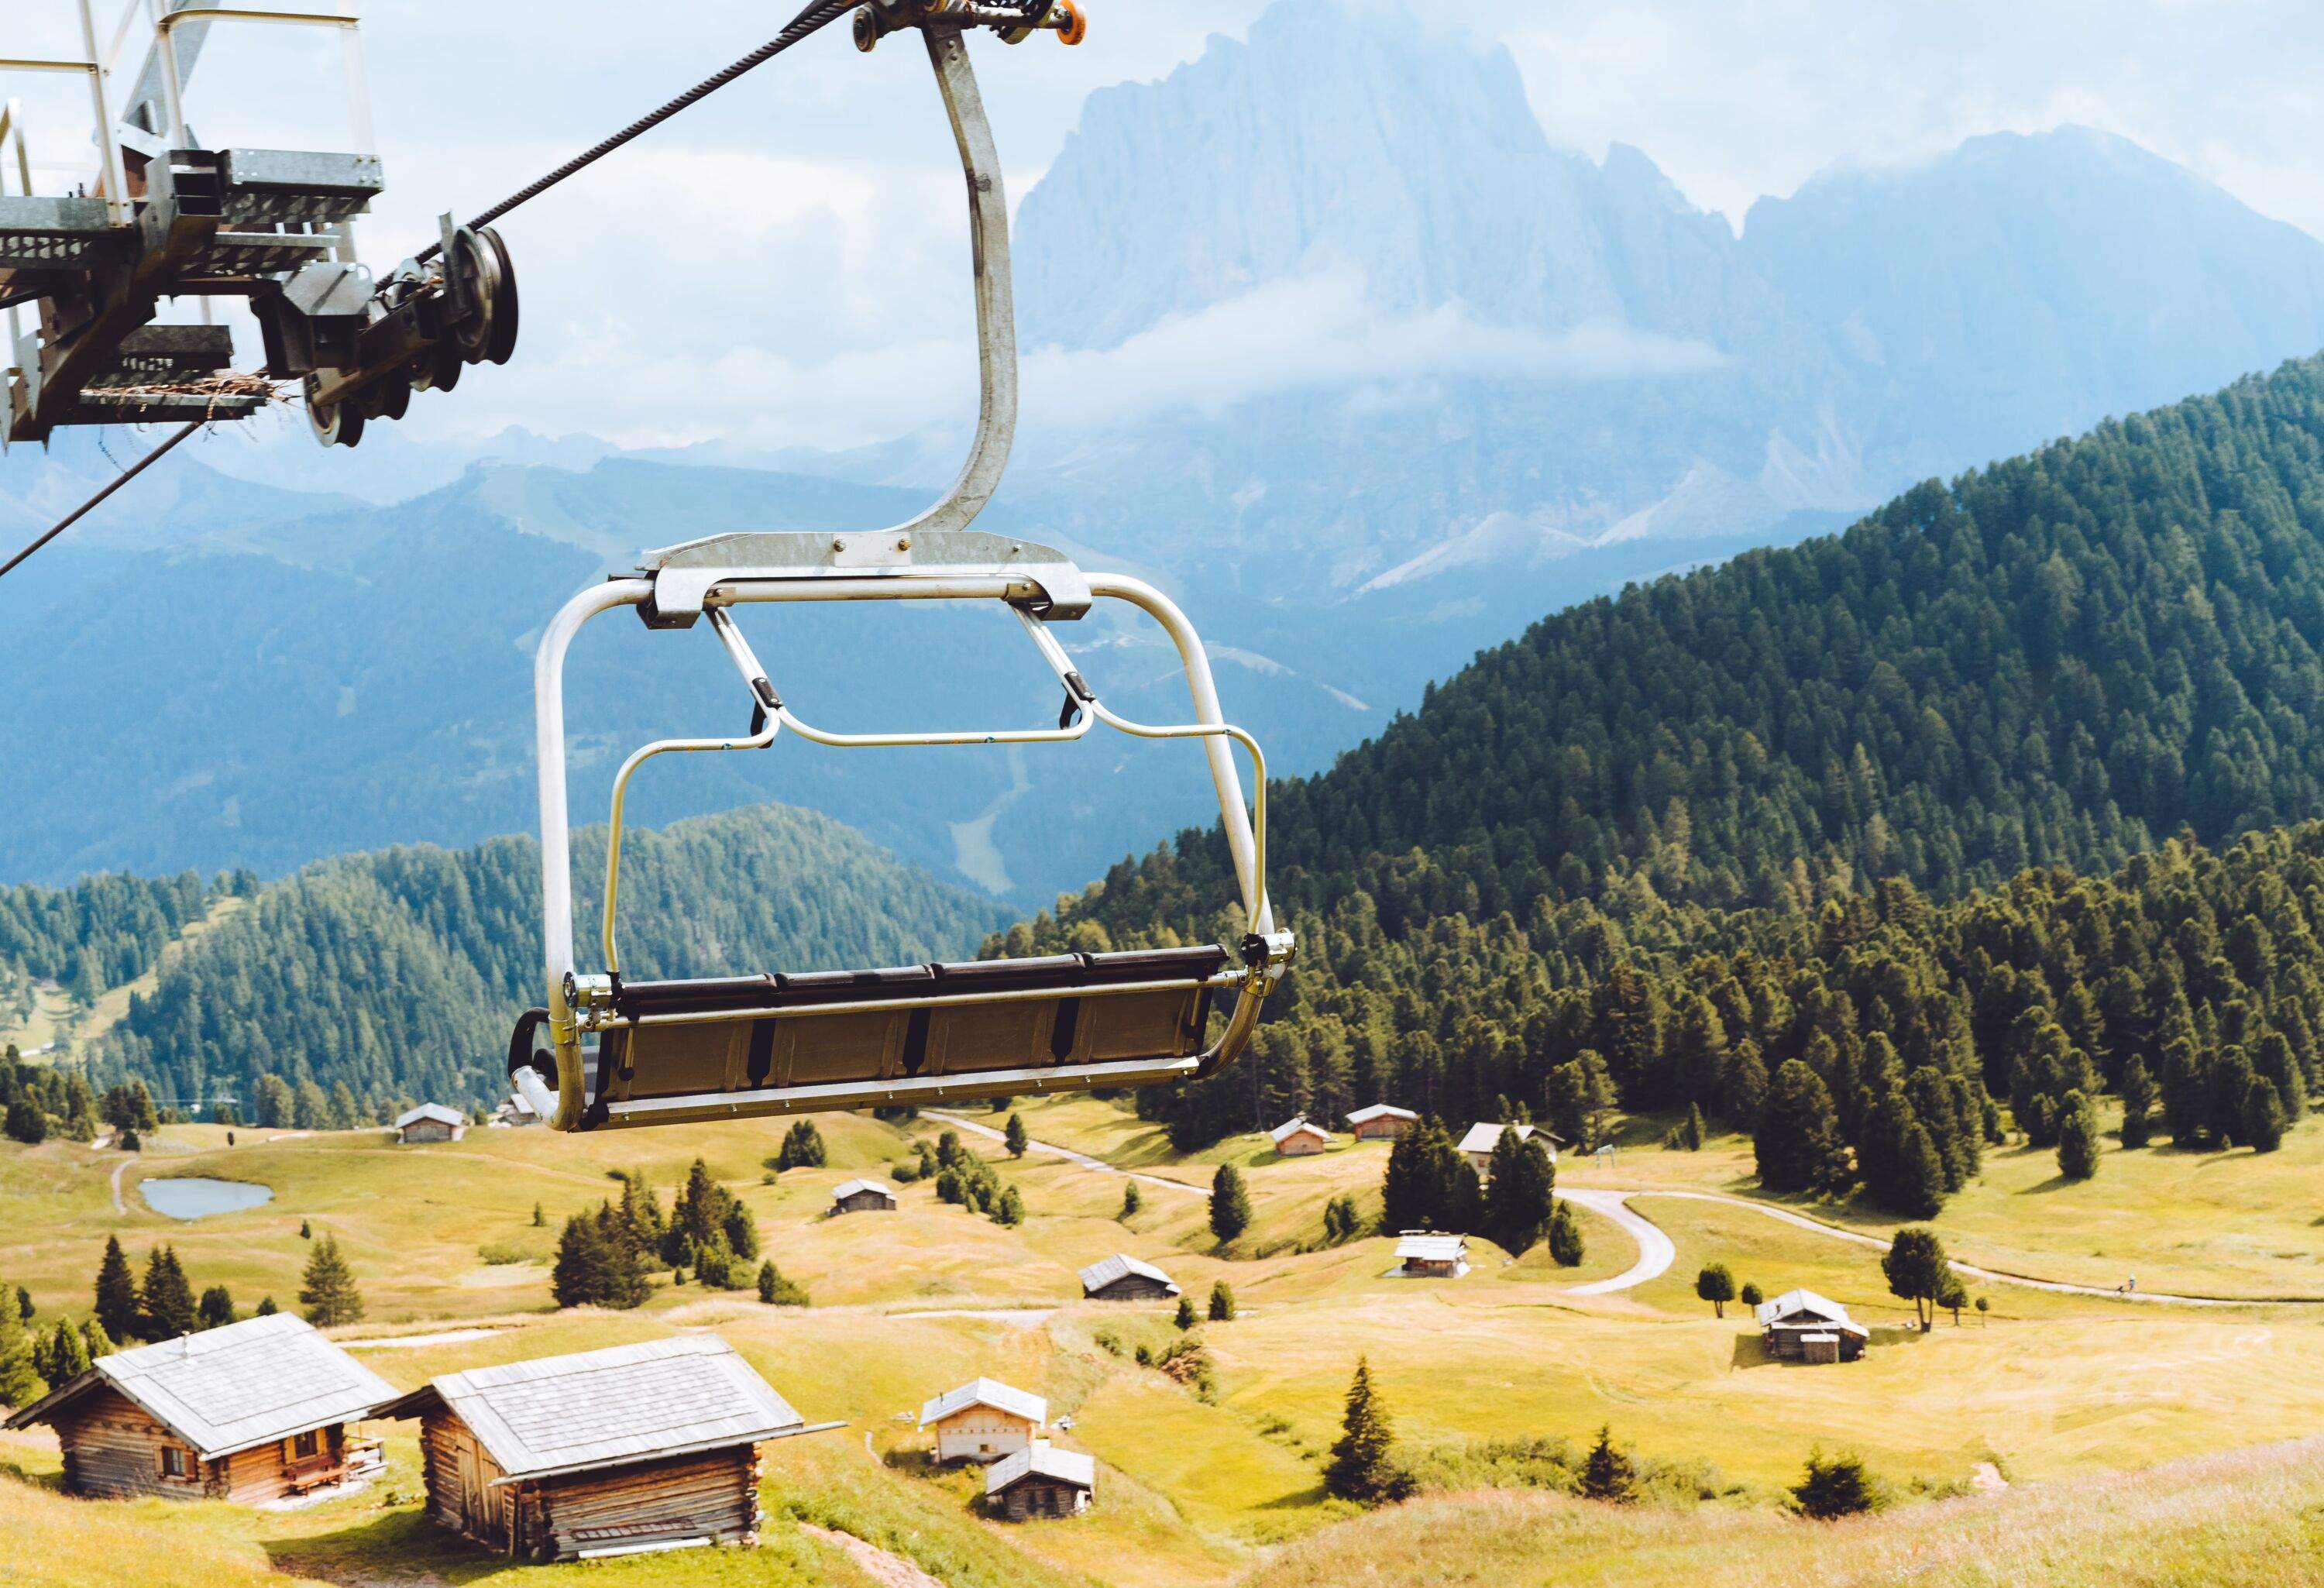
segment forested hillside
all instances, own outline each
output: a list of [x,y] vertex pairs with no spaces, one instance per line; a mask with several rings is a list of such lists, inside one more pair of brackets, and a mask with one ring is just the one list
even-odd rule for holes
[[[31,981],[53,981],[86,1001],[103,990],[134,980],[155,964],[163,946],[208,908],[213,889],[191,872],[172,879],[151,880],[119,874],[88,877],[69,890],[27,885],[0,888],[0,992],[17,991]],[[249,890],[255,881],[246,875],[220,879],[217,886]]]
[[[2208,845],[2315,813],[2324,779],[2324,668],[2308,637],[2324,626],[2324,362],[2308,361],[1955,481],[1922,486],[1843,536],[1661,582],[1551,618],[1432,692],[1425,706],[1321,776],[1277,789],[1271,816],[1277,894],[1306,928],[1295,989],[1247,1075],[1151,1103],[1191,1140],[1383,1094],[1457,1115],[1545,1109],[1572,1127],[1618,1094],[1641,1106],[1702,1106],[1756,1125],[1769,1097],[1828,1136],[1775,1168],[1771,1183],[1828,1186],[1858,1178],[1891,1203],[1919,1205],[1929,1163],[1947,1186],[1971,1168],[1993,1094],[2036,1140],[2053,1139],[2075,1094],[2122,1084],[2130,1058],[2177,1099],[2168,1129],[2190,1139],[2247,1140],[2263,1131],[2255,1069],[2288,1114],[2316,1075],[2315,828],[2273,835],[2220,863],[2188,844],[2141,854],[2174,831]],[[1228,889],[1216,833],[1190,834],[994,946],[1211,935]],[[2028,866],[2122,874],[2104,885]]]
[[[502,1092],[502,1057],[514,1011],[541,998],[539,850],[532,838],[504,838],[461,851],[411,846],[320,863],[258,892],[254,904],[189,945],[89,1056],[100,1082],[140,1077],[162,1097],[249,1096],[261,1075],[328,1093],[343,1085],[360,1117],[375,1117],[399,1099],[482,1103]],[[624,845],[622,937],[626,970],[647,976],[746,970],[885,965],[964,954],[994,923],[997,907],[940,883],[825,817],[787,808],[763,807],[631,834]],[[576,836],[579,941],[594,946],[604,858],[602,828]]]

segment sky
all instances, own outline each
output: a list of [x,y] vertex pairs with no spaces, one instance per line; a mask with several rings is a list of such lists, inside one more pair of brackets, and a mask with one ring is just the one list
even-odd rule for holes
[[[844,22],[519,213],[505,225],[524,295],[524,339],[514,365],[474,373],[453,398],[420,397],[404,428],[420,439],[488,436],[512,424],[549,435],[584,431],[636,447],[733,438],[755,447],[858,445],[893,432],[895,416],[963,412],[973,397],[964,218],[951,142],[918,42],[894,38],[868,58],[851,48]],[[1536,112],[1554,142],[1596,155],[1618,140],[1643,148],[1692,201],[1739,225],[1756,196],[1789,193],[1821,168],[1924,161],[1979,133],[2082,123],[2117,132],[2210,178],[2263,212],[2324,235],[2324,122],[2312,89],[2324,77],[2324,7],[2280,0],[1954,0],[1941,8],[1867,0],[1535,0],[1503,8],[1427,8],[1419,25],[1481,27],[1515,54]],[[383,266],[432,235],[438,211],[470,214],[769,36],[792,7],[703,0],[651,7],[593,0],[375,0],[363,7],[372,106],[392,190],[359,235],[366,257]],[[1039,179],[1095,87],[1161,76],[1260,13],[1262,0],[1088,0],[1090,41],[1072,51],[1047,38],[977,51],[1014,200]],[[272,28],[216,33],[189,112],[204,142],[329,146],[346,135],[336,42]],[[1084,359],[1031,353],[1026,372],[1029,411],[1074,411],[1104,380]],[[69,47],[72,0],[7,0],[0,51],[22,54]],[[61,81],[32,85],[37,152],[63,168],[88,125]]]

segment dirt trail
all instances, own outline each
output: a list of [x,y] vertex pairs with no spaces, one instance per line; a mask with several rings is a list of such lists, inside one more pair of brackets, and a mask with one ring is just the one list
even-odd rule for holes
[[801,1521],[798,1525],[799,1532],[844,1552],[868,1577],[884,1588],[947,1588],[946,1584],[912,1561],[850,1534]]

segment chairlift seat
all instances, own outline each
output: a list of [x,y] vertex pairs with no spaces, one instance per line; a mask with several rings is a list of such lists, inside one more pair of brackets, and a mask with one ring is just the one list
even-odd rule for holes
[[[872,970],[638,982],[608,976],[584,1021],[599,1035],[581,1128],[602,1128],[792,1112],[803,1094],[819,1107],[862,1106],[891,1097],[935,1101],[988,1095],[998,1080],[1027,1092],[1074,1088],[1192,1062],[1202,1053],[1214,992],[1240,980],[1236,956],[1219,946],[924,965]],[[521,1025],[512,1069],[549,1067],[530,1053],[530,1029]]]

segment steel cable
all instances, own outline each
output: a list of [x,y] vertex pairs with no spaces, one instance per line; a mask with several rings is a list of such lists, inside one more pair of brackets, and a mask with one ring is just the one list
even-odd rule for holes
[[113,494],[198,429],[206,420],[190,421],[113,479],[76,509],[0,566],[0,577],[7,574],[109,497]]
[[[858,0],[814,0],[772,40],[473,218],[469,226],[482,228],[802,41],[853,8]],[[440,252],[440,242],[425,247],[416,257],[422,263]]]

